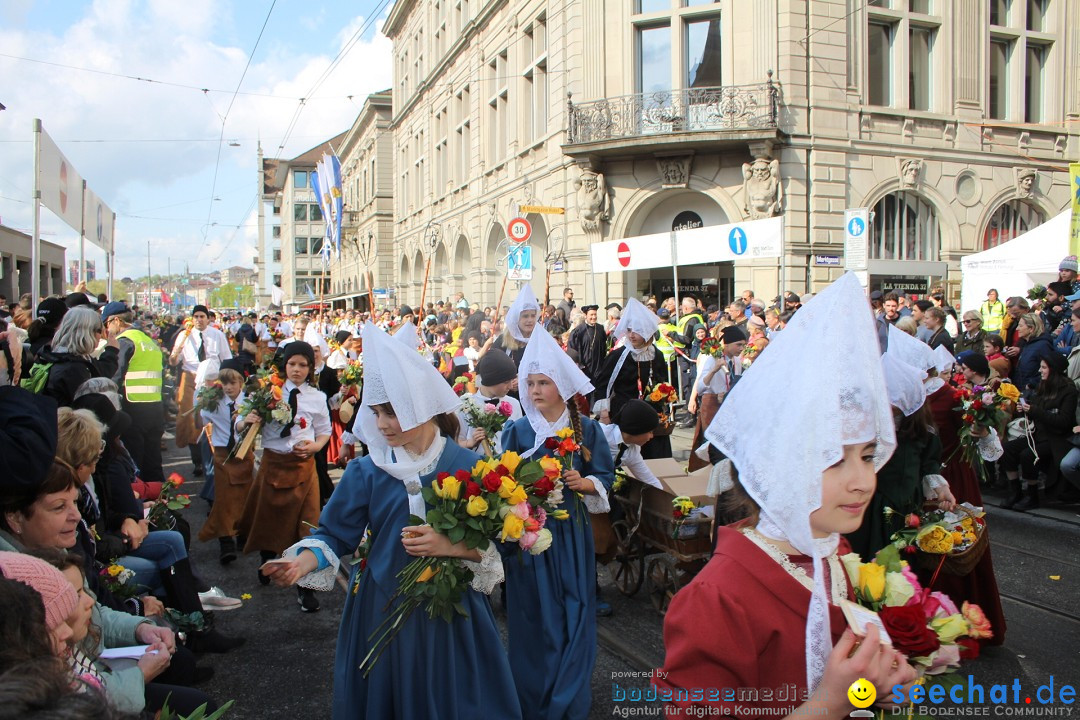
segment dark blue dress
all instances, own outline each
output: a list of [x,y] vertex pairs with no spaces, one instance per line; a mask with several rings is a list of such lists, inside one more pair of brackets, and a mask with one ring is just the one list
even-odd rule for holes
[[[521,718],[511,672],[487,596],[469,589],[462,599],[470,618],[456,617],[452,623],[428,618],[423,606],[415,610],[365,679],[358,668],[373,643],[367,639],[386,617],[385,607],[398,586],[397,573],[413,559],[405,552],[399,531],[410,524],[407,495],[403,483],[378,468],[368,456],[351,462],[321,515],[319,530],[311,536],[325,542],[344,562],[358,546],[369,524],[374,537],[358,587],[354,568],[339,631],[334,674],[333,717],[339,720],[366,718],[376,720],[430,718]],[[420,478],[428,486],[438,472],[472,468],[479,456],[448,441],[434,472]]]
[[[575,492],[565,489],[562,507],[571,515],[565,520],[549,519],[546,526],[552,531],[552,545],[547,551],[537,556],[515,550],[504,555],[509,648],[529,648],[528,652],[511,652],[511,663],[523,717],[529,719],[588,718],[591,704],[591,678],[596,657],[595,556],[589,512]],[[582,418],[583,444],[591,450],[591,460],[586,464],[580,451],[574,454],[573,466],[583,476],[593,476],[603,484],[610,498],[614,476],[613,459],[600,427],[594,420]],[[526,417],[506,426],[502,434],[503,449],[525,453],[534,445],[535,433]],[[527,460],[554,454],[549,450],[542,448]]]

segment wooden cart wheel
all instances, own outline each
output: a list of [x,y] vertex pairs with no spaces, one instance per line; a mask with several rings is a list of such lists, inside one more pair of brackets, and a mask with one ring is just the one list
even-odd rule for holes
[[612,528],[617,538],[618,546],[613,561],[616,566],[614,573],[614,582],[617,588],[626,596],[634,596],[640,589],[644,580],[645,556],[643,544],[636,535],[628,539],[630,532],[626,521],[619,520],[612,523]]
[[674,560],[671,556],[664,555],[652,558],[649,562],[647,571],[648,583],[648,592],[654,609],[663,616],[666,612],[672,598],[682,585],[681,577]]

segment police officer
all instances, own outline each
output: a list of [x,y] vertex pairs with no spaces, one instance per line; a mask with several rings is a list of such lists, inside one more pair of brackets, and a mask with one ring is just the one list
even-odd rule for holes
[[122,437],[124,444],[139,470],[141,479],[148,482],[164,482],[160,442],[164,431],[163,376],[163,356],[161,348],[146,334],[132,326],[134,314],[124,301],[112,301],[102,309],[102,322],[108,335],[116,337],[119,348],[118,370],[113,379],[121,390],[122,409],[133,419]]

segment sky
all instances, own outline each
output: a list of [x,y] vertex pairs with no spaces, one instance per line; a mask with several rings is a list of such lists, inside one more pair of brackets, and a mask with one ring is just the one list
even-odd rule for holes
[[[35,117],[93,191],[116,212],[116,278],[146,275],[148,248],[152,273],[207,272],[235,265],[253,267],[257,235],[257,142],[267,157],[293,158],[350,127],[368,95],[391,87],[391,43],[379,31],[392,1],[382,0],[2,0],[0,10],[0,103],[8,108],[0,113],[0,223],[30,233],[33,225],[33,121]],[[68,262],[78,259],[78,234],[43,206],[41,216],[42,239],[66,246]],[[86,260],[96,261],[99,278],[105,276],[104,252],[86,242]]]

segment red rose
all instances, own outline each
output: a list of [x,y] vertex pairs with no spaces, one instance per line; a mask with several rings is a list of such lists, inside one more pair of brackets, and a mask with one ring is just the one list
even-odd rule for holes
[[934,631],[928,627],[926,617],[921,606],[885,606],[878,613],[893,642],[893,647],[911,657],[926,657],[940,648],[940,641]]
[[979,410],[983,409],[983,403],[979,400],[975,400],[972,406],[975,411],[979,411]]
[[545,440],[544,447],[549,450],[555,450],[558,446],[558,440],[553,437]]
[[917,550],[916,546],[912,545],[908,545],[904,547],[904,552],[909,555],[913,555],[916,554]]
[[532,485],[533,493],[538,496],[545,497],[554,490],[554,484],[552,480],[545,476]]
[[504,464],[500,464],[496,466],[496,467],[494,472],[501,477],[505,477],[511,475],[509,470]]
[[673,516],[675,519],[679,519],[683,517],[683,512],[679,509],[674,509],[673,512]]
[[168,481],[174,485],[178,486],[183,484],[184,480],[183,476],[179,474],[174,472],[169,475]]
[[480,485],[471,480],[467,480],[465,483],[465,499],[480,495],[482,491]]
[[462,383],[458,383],[453,386],[453,390],[457,395],[463,393],[465,389],[465,385]]
[[907,515],[905,523],[910,528],[918,528],[921,524],[921,520],[918,515],[914,513],[911,513]]
[[459,469],[455,474],[456,479],[463,484],[468,483],[471,479],[471,473],[464,469]]
[[979,643],[976,639],[968,637],[957,639],[956,643],[960,649],[960,656],[961,660],[972,660],[978,658],[980,651],[980,647]]
[[502,478],[494,472],[488,472],[483,479],[483,486],[486,491],[491,492],[497,492],[501,486]]

